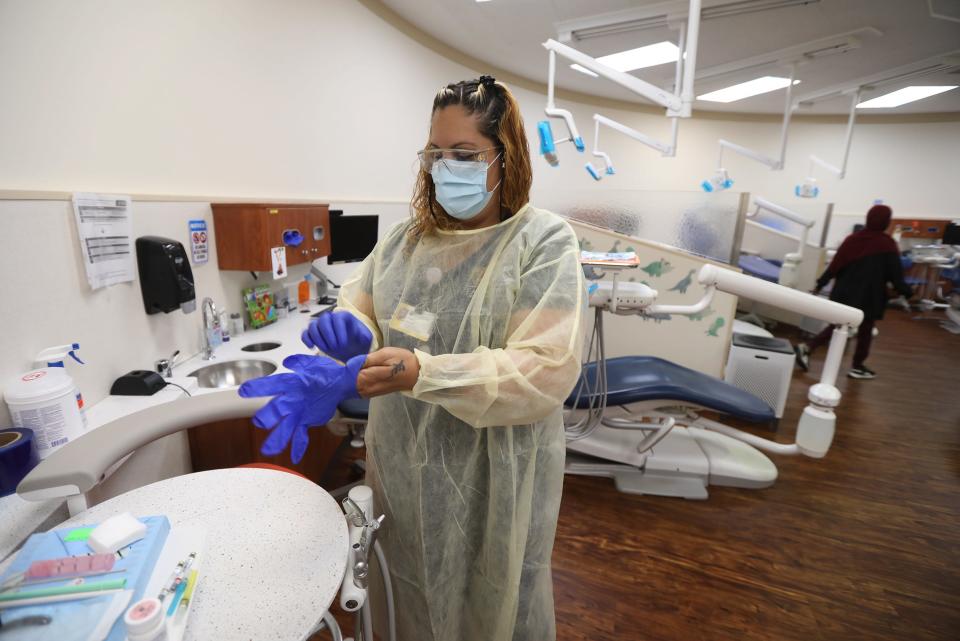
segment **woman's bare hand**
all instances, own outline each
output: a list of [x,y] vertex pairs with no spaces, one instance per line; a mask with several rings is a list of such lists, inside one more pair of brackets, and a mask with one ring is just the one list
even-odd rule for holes
[[419,362],[414,353],[406,349],[391,347],[386,347],[369,354],[359,374],[357,381],[357,391],[362,397],[367,398],[383,395],[398,391],[407,391],[412,390],[417,381],[419,373]]

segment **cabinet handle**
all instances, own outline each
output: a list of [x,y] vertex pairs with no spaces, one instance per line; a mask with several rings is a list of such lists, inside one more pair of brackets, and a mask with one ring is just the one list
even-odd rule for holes
[[318,253],[318,248],[314,247],[315,248],[311,248],[312,253]]
[[303,249],[302,251],[302,255],[306,256],[310,254],[309,253],[307,249]]

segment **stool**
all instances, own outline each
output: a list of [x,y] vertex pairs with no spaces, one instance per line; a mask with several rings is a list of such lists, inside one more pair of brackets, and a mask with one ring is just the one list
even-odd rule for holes
[[330,422],[335,426],[339,425],[348,428],[352,437],[350,443],[351,447],[360,448],[364,446],[364,434],[368,418],[369,408],[369,399],[357,398],[342,401],[338,406],[339,416]]

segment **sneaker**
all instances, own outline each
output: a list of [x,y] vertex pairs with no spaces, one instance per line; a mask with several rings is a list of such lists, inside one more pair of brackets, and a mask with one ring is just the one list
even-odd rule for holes
[[869,369],[864,366],[858,367],[860,368],[855,367],[851,369],[848,373],[848,377],[856,379],[872,379],[876,377],[876,373]]
[[809,371],[809,361],[810,351],[808,346],[804,343],[800,343],[794,346],[795,358],[797,364],[804,372]]

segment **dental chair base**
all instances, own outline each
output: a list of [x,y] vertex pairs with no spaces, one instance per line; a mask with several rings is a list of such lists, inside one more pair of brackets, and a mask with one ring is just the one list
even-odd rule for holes
[[[569,442],[566,469],[568,474],[608,477],[613,479],[618,490],[625,493],[677,497],[689,499],[707,499],[709,485],[755,489],[770,487],[777,479],[777,468],[767,456],[742,441],[696,426],[699,417],[686,417],[674,417],[678,422],[689,421],[688,426],[675,426],[657,443],[645,451],[640,451],[638,445],[644,437],[643,430],[616,429],[601,425],[586,439]],[[625,417],[635,417],[644,412],[642,407],[627,406],[607,409],[608,416],[621,411]]]

